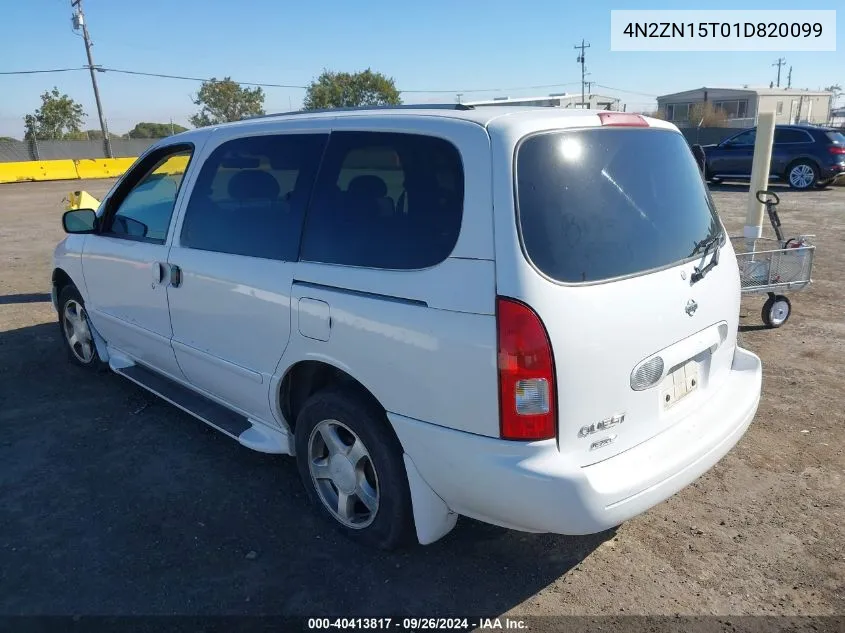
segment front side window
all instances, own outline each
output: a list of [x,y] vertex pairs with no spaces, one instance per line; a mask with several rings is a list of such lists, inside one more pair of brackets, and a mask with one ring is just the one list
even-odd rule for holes
[[193,249],[287,261],[296,261],[305,209],[317,172],[322,152],[328,136],[324,134],[291,134],[287,135],[267,135],[239,138],[224,143],[212,152],[202,167],[186,210],[181,233],[181,245]]
[[756,129],[752,129],[741,133],[727,140],[725,144],[732,145],[754,145],[756,140]]
[[425,268],[438,264],[448,257],[456,244],[461,225],[464,191],[464,174],[459,153],[451,143],[442,139],[424,135],[374,132],[334,132],[331,136],[309,210],[302,243],[301,259],[306,261],[374,268],[404,270]]
[[[158,243],[165,243],[174,207],[184,174],[191,156],[191,149],[185,148],[161,156],[158,152],[150,158],[150,163],[141,163],[134,172],[127,175],[126,181],[119,186],[116,209],[107,222],[107,229],[105,233],[115,237]],[[128,188],[128,192],[124,196],[119,189]]]
[[721,226],[695,160],[683,136],[672,131],[650,129],[597,128],[538,134],[527,138],[519,145],[516,156],[517,215],[524,251],[528,258],[542,273],[555,280],[567,283],[595,282],[642,273],[675,264],[694,256],[701,241],[721,233]]

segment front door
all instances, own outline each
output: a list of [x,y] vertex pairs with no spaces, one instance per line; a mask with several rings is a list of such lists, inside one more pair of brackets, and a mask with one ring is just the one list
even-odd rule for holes
[[328,133],[299,133],[219,139],[198,174],[169,258],[169,270],[178,271],[179,278],[167,288],[173,332],[173,349],[186,378],[200,390],[254,418],[273,423],[269,392],[270,380],[287,345],[290,334],[290,294],[304,214]]
[[100,221],[101,230],[86,239],[83,255],[83,271],[88,297],[86,304],[93,324],[110,346],[157,370],[178,378],[183,378],[170,344],[171,330],[166,287],[168,280],[167,260],[169,231],[182,180],[191,157],[194,146],[182,143],[157,149],[146,156],[130,170],[105,202]]
[[720,156],[717,165],[710,164],[713,174],[751,177],[753,158],[756,135],[756,129],[750,129],[724,142],[720,148]]

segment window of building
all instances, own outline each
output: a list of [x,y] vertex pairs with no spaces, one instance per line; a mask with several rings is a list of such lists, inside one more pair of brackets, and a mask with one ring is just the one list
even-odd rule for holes
[[456,148],[445,140],[424,135],[368,132],[334,132],[331,136],[308,214],[302,243],[301,260],[375,268],[408,270],[433,266],[448,257],[457,242],[462,216],[464,189],[464,175],[460,156]]
[[715,108],[723,111],[726,115],[728,119],[738,119],[747,118],[748,100],[731,100],[729,101],[714,101],[713,104]]
[[666,112],[667,120],[675,122],[683,122],[689,120],[689,116],[690,104],[668,104],[666,107]]
[[181,245],[193,249],[296,262],[305,208],[319,167],[321,155],[328,136],[317,134],[291,135],[266,135],[240,138],[226,142],[212,152],[202,167],[188,205],[181,233]]
[[783,112],[783,101],[777,101],[776,110],[776,114],[780,116]]

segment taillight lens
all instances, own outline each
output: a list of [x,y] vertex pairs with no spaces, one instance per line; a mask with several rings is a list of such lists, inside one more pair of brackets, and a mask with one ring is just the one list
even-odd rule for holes
[[497,301],[498,367],[500,398],[500,434],[503,439],[516,440],[541,440],[554,438],[556,434],[555,378],[552,351],[548,335],[539,317],[531,308],[516,300],[499,297]]
[[830,153],[840,155],[845,154],[845,147],[841,146],[829,146],[828,150],[829,150]]

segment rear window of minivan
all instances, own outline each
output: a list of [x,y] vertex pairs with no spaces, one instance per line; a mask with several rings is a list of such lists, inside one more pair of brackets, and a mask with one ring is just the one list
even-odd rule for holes
[[840,145],[845,145],[845,136],[840,132],[831,131],[827,133],[828,138],[835,144]]
[[516,203],[521,239],[526,256],[542,273],[555,280],[567,283],[595,282],[638,274],[670,266],[693,257],[698,243],[721,232],[720,223],[696,162],[683,136],[670,130],[619,128],[592,128],[539,133],[525,138],[518,146],[515,161]]

